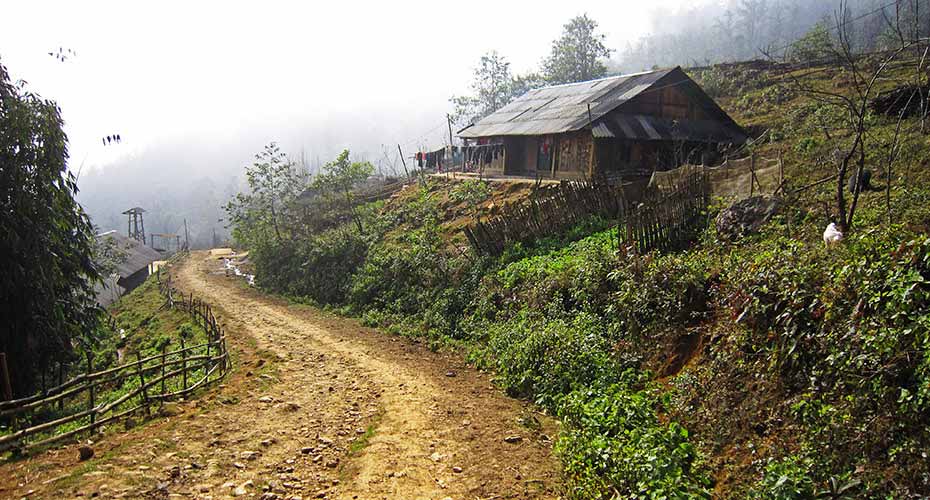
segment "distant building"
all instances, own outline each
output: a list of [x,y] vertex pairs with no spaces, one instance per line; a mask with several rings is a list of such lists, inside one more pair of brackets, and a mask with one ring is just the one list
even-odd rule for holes
[[546,87],[529,91],[494,113],[459,131],[458,135],[466,141],[466,158],[490,174],[556,178],[590,178],[601,175],[613,178],[633,178],[647,175],[656,170],[666,170],[688,162],[712,161],[720,149],[744,143],[748,137],[745,131],[705,93],[701,87],[678,68],[611,77],[592,81]]
[[151,273],[153,264],[163,258],[159,252],[146,246],[141,241],[123,236],[114,230],[97,235],[98,245],[105,245],[111,244],[120,257],[116,259],[116,271],[114,275],[105,277],[104,283],[96,285],[97,301],[103,307],[111,304],[143,283]]

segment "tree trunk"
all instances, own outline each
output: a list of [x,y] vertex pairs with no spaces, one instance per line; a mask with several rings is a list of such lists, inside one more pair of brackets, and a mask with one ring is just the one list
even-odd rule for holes
[[352,202],[351,194],[349,188],[346,186],[344,186],[344,192],[346,197],[346,201],[349,206],[352,213],[353,219],[355,223],[360,235],[363,231],[363,228],[361,220],[358,214],[355,206]]

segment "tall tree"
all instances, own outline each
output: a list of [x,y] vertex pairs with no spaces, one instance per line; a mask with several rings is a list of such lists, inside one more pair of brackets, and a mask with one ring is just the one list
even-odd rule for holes
[[99,311],[94,303],[93,286],[101,279],[92,259],[95,247],[93,229],[89,219],[75,199],[78,190],[74,176],[67,169],[67,138],[62,128],[62,119],[57,104],[24,90],[23,84],[13,84],[5,67],[0,63],[0,236],[0,348],[0,352],[6,352],[15,396],[22,396],[36,389],[41,373],[50,371],[55,364],[67,361],[74,355],[73,346],[92,339],[98,324]]
[[275,142],[265,145],[264,150],[256,155],[254,164],[246,169],[246,176],[249,188],[248,193],[239,193],[225,207],[233,228],[233,235],[236,240],[248,247],[267,242],[272,239],[278,242],[290,235],[288,220],[288,212],[292,203],[306,186],[294,165],[280,149]]
[[790,61],[797,62],[808,62],[823,59],[835,55],[836,51],[830,26],[825,19],[811,28],[807,34],[789,46],[788,56]]
[[606,76],[607,68],[603,61],[609,57],[612,51],[604,45],[605,35],[596,33],[598,24],[585,14],[575,17],[563,26],[563,32],[561,37],[553,42],[550,55],[543,61],[542,75],[549,83],[556,84],[569,83],[590,80]]
[[311,187],[317,189],[325,196],[335,196],[342,197],[346,205],[350,208],[353,219],[359,232],[363,231],[361,220],[356,209],[356,201],[352,193],[353,188],[373,174],[374,166],[367,161],[359,162],[351,162],[349,150],[345,150],[333,161],[328,163],[323,167],[323,171],[314,178]]
[[763,38],[763,29],[766,19],[768,5],[766,0],[739,0],[736,7],[744,42],[744,50],[743,57],[753,57],[757,55],[758,50],[764,48],[765,42]]
[[533,88],[537,88],[543,85],[542,79],[535,74],[514,77],[510,69],[510,63],[502,56],[495,51],[491,51],[482,56],[475,70],[470,87],[472,94],[467,96],[454,96],[450,100],[455,108],[451,116],[456,123],[472,123],[496,111],[507,104],[516,97]]

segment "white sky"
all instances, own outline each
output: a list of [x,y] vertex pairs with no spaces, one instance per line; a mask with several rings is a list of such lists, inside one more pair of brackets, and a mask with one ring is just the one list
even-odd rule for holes
[[[14,78],[28,81],[28,89],[60,103],[71,144],[71,169],[86,159],[86,169],[126,163],[143,151],[149,154],[183,145],[205,155],[229,148],[246,151],[238,164],[243,165],[268,141],[277,140],[285,151],[329,155],[345,147],[377,158],[382,142],[394,150],[398,142],[410,149],[427,142],[440,145],[447,132],[444,122],[449,96],[466,92],[472,68],[484,52],[494,49],[509,59],[515,72],[534,71],[567,20],[585,12],[598,22],[611,48],[620,49],[649,29],[648,13],[655,8],[694,4],[686,0],[646,0],[579,1],[365,2],[342,0],[319,2],[172,2],[56,2],[3,0],[0,6],[0,59]],[[60,48],[76,50],[77,56],[62,63],[47,54]],[[124,144],[103,148],[100,138],[119,132]]]

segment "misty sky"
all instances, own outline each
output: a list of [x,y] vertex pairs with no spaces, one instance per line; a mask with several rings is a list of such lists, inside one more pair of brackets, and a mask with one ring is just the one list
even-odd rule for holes
[[[440,145],[447,132],[444,121],[450,95],[466,92],[473,65],[483,53],[494,48],[510,59],[516,72],[534,70],[569,17],[586,12],[598,21],[611,47],[618,48],[647,31],[649,9],[694,3],[680,0],[577,2],[365,2],[343,1],[313,2],[48,2],[34,1],[3,3],[0,58],[15,79],[27,79],[30,90],[57,101],[62,108],[71,145],[71,169],[120,165],[143,153],[150,156],[164,150],[181,149],[196,157],[221,158],[243,165],[267,142],[276,139],[287,152],[322,156],[323,162],[345,146],[373,160],[381,156],[381,144],[402,144],[409,149],[430,143]],[[61,63],[47,54],[60,48],[76,50],[77,55]],[[103,147],[101,137],[118,132],[124,140],[120,146]]]

